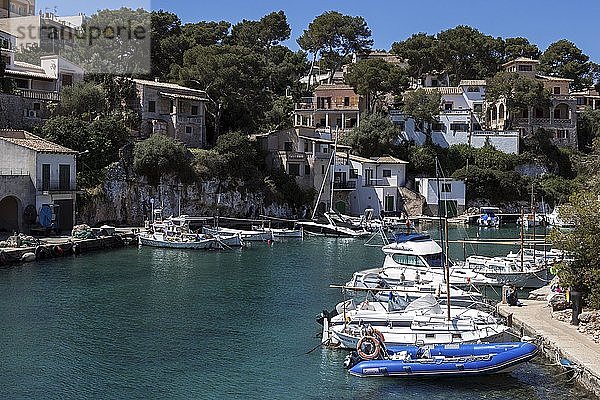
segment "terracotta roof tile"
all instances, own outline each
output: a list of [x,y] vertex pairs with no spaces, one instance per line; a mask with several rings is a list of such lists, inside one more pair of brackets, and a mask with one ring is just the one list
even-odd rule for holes
[[5,130],[0,130],[0,140],[3,140],[7,142],[39,152],[69,154],[77,154],[78,152],[73,150],[49,141],[25,131]]

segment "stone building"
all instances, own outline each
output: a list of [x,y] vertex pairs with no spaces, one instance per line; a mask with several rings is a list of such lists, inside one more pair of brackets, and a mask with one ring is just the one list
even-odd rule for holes
[[134,79],[140,101],[139,105],[142,116],[142,125],[140,131],[140,135],[145,138],[153,134],[163,134],[183,142],[186,146],[194,148],[204,148],[206,144],[205,106],[207,99],[206,93],[201,90],[193,89],[174,84],[156,81]]
[[364,105],[359,95],[355,93],[351,86],[340,83],[334,83],[332,84],[321,84],[314,91],[313,97],[302,98],[301,102],[295,105],[294,120],[294,126],[299,127],[306,127],[319,129],[331,133],[340,132],[341,135],[347,131],[359,125],[360,121],[360,113],[364,109]]
[[34,214],[40,215],[41,208],[47,207],[52,211],[53,227],[61,231],[70,231],[75,221],[76,191],[76,160],[77,152],[51,142],[25,131],[7,130],[0,130],[0,153],[4,155],[0,160],[0,231],[26,231],[34,225],[36,221],[27,221],[27,214],[31,214],[30,209],[36,210]]
[[549,93],[551,103],[549,107],[532,107],[522,110],[518,110],[512,117],[504,101],[500,101],[494,104],[488,104],[486,114],[486,120],[491,129],[502,130],[508,121],[512,118],[512,128],[518,130],[522,137],[531,134],[541,128],[551,132],[554,143],[558,145],[577,148],[577,103],[575,97],[569,93],[572,80],[564,78],[543,75],[538,73],[539,60],[520,57],[503,65],[506,71],[519,73],[536,79],[541,82]]

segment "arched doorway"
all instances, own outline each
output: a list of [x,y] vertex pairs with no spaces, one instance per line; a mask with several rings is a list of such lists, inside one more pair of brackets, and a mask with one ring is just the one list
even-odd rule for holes
[[0,200],[0,232],[10,232],[10,233],[19,231],[19,222],[20,212],[19,201],[16,197],[8,196]]

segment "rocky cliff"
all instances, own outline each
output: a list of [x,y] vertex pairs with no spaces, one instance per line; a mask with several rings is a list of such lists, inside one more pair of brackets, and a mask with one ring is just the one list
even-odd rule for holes
[[109,167],[105,181],[101,187],[85,195],[79,205],[78,221],[94,226],[105,222],[117,225],[143,226],[145,220],[151,218],[152,202],[156,208],[162,208],[164,216],[177,215],[206,216],[220,216],[254,218],[264,215],[285,218],[295,218],[295,211],[287,205],[281,205],[265,200],[264,194],[254,191],[249,187],[241,186],[232,182],[214,181],[197,182],[192,184],[182,184],[177,178],[164,178],[158,186],[149,185],[144,177],[128,173],[121,163]]

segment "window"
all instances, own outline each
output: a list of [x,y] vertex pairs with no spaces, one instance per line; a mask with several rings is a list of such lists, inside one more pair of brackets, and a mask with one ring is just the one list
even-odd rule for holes
[[295,163],[293,164],[288,164],[288,174],[291,176],[300,176],[300,164],[295,164]]
[[304,167],[304,175],[306,176],[310,175],[311,172],[310,165],[306,164]]
[[322,153],[328,153],[328,149],[329,149],[327,145],[323,145],[321,149]]
[[467,90],[469,92],[480,92],[480,88],[476,86],[469,86]]
[[483,112],[483,104],[475,103],[473,106],[473,111],[479,113]]
[[578,98],[577,99],[577,105],[586,105],[586,98],[580,97]]
[[291,142],[285,142],[284,145],[284,151],[289,152],[293,151],[293,143]]
[[451,193],[452,191],[452,187],[451,183],[443,183],[441,186],[441,192],[444,193]]
[[523,72],[529,72],[533,71],[533,66],[531,65],[519,65],[518,67],[518,71]]
[[72,86],[73,84],[73,76],[71,75],[62,75],[62,85],[65,86]]
[[170,103],[170,107],[171,113],[175,114],[176,112],[176,105],[175,101],[171,100]]
[[386,178],[390,178],[391,176],[391,170],[387,169],[385,169],[381,172],[383,173],[383,177]]
[[187,134],[191,134],[193,133],[193,129],[192,126],[186,126],[185,129],[185,133]]
[[445,130],[445,125],[441,123],[437,122],[432,124],[432,131],[439,132],[444,132]]
[[364,186],[372,186],[373,184],[373,170],[371,169],[365,169],[364,172],[365,178],[364,182]]
[[553,90],[553,94],[558,95],[562,94],[561,93],[561,88],[559,87],[554,87]]
[[444,110],[447,111],[451,111],[453,108],[453,104],[452,102],[448,102],[444,104]]
[[196,116],[198,115],[199,111],[199,107],[195,105],[192,105],[191,108],[191,115]]
[[155,113],[156,111],[156,101],[149,101],[148,104],[148,112]]
[[450,130],[453,131],[458,132],[467,132],[469,129],[469,125],[465,123],[451,123],[450,126]]
[[350,97],[344,97],[344,106],[346,107],[350,106]]
[[309,153],[310,151],[309,147],[309,143],[308,141],[304,141],[304,151],[305,153]]
[[41,109],[41,103],[33,103],[33,110],[38,111],[42,110]]
[[349,178],[352,179],[358,179],[358,169],[350,169]]
[[321,165],[321,174],[325,174],[325,165]]
[[27,89],[29,88],[29,84],[28,80],[20,79],[15,79],[15,81],[17,88],[22,89]]
[[438,87],[439,85],[439,81],[436,79],[432,79],[431,82],[431,86],[434,87]]
[[42,190],[47,192],[50,188],[50,164],[42,164]]
[[555,119],[561,119],[561,110],[557,108],[557,109],[554,110],[553,114]]
[[63,164],[59,165],[59,190],[63,190],[67,191],[71,189],[70,180],[70,165],[61,165]]
[[558,129],[556,132],[556,138],[559,139],[567,139],[569,138],[569,134],[568,130],[566,130]]

